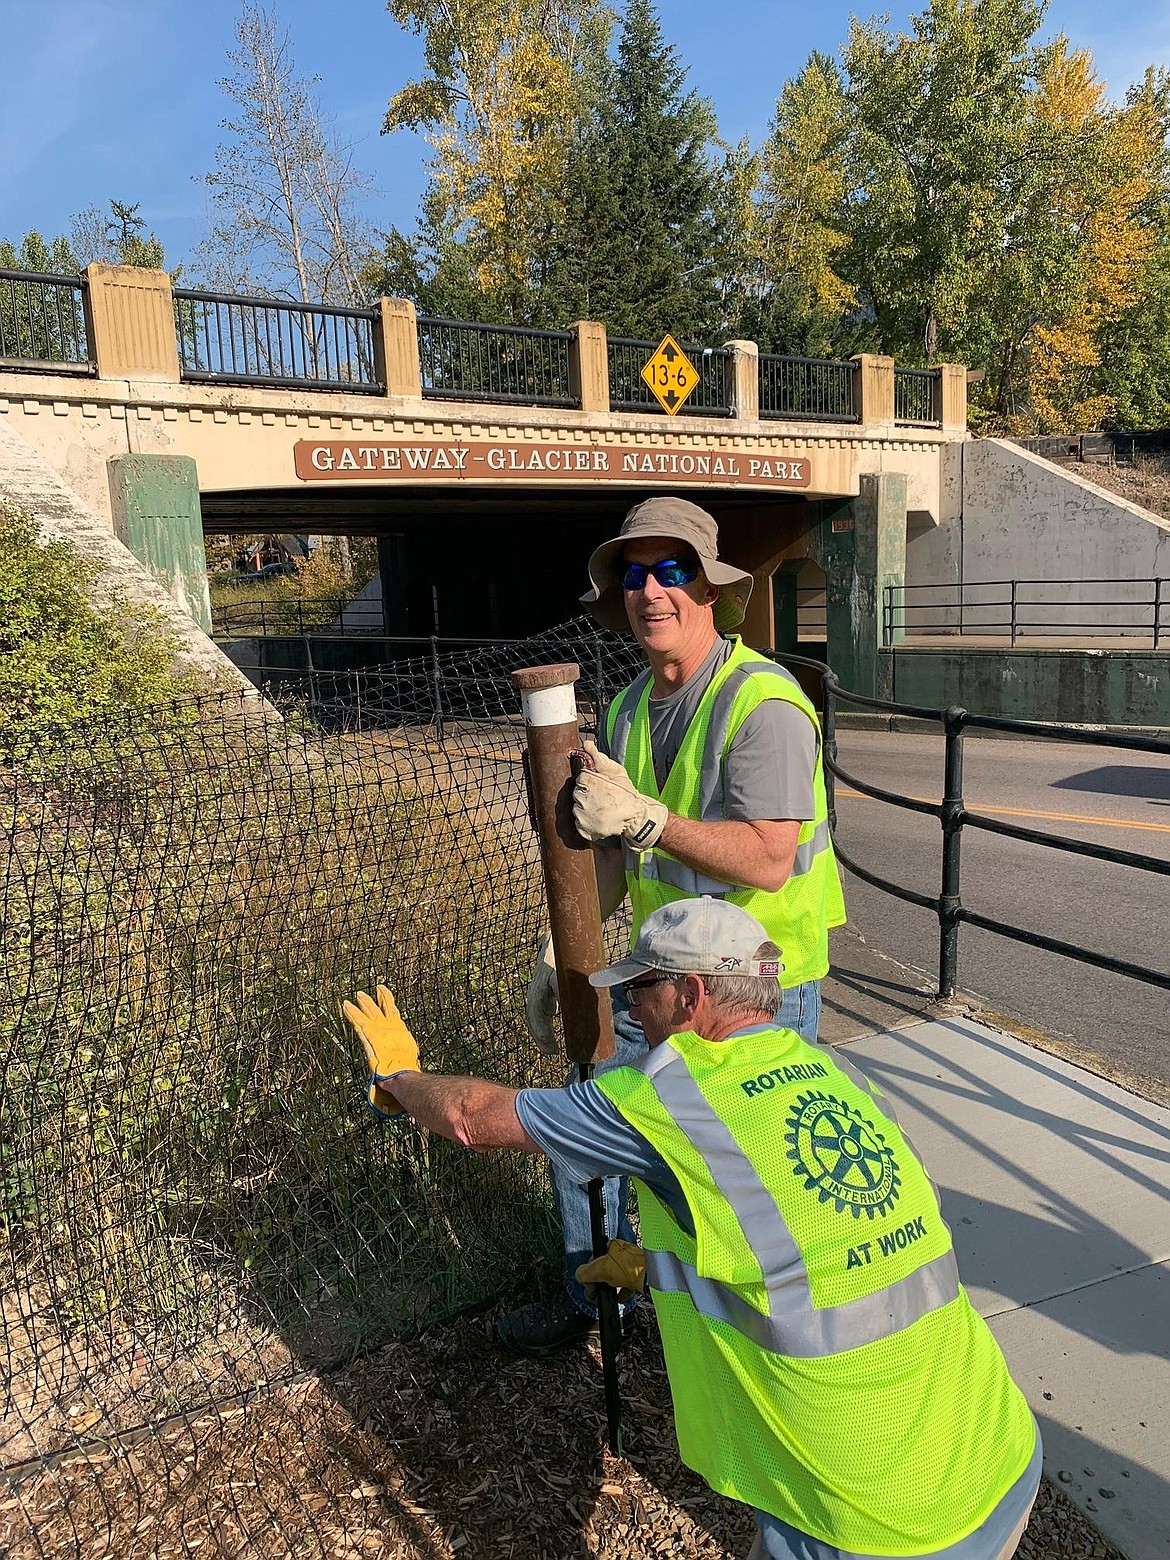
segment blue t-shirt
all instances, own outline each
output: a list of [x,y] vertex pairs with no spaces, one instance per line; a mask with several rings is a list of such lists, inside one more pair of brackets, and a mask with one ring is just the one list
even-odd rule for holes
[[651,1143],[631,1126],[594,1082],[570,1084],[560,1088],[530,1088],[519,1091],[515,1107],[522,1127],[568,1180],[582,1185],[595,1178],[621,1174],[635,1176],[654,1191],[689,1235],[695,1235],[693,1220],[676,1176]]

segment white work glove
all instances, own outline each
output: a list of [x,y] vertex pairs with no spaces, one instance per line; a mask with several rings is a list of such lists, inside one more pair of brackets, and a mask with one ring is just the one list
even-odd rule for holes
[[594,767],[582,770],[576,779],[574,787],[573,815],[577,830],[586,839],[596,842],[619,836],[634,850],[643,851],[657,843],[670,816],[668,807],[638,791],[622,766],[600,752],[593,743],[585,743],[585,750],[591,757]]
[[549,1057],[561,1054],[561,1048],[553,1027],[553,1022],[559,1011],[559,989],[550,932],[545,932],[538,947],[536,962],[525,999],[525,1012],[526,1024],[541,1054]]

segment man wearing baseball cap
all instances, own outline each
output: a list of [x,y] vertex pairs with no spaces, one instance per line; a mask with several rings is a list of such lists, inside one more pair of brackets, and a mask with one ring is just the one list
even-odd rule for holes
[[[829,834],[819,721],[812,705],[792,675],[730,633],[743,621],[753,576],[719,560],[716,521],[696,504],[678,497],[652,497],[632,507],[617,536],[595,549],[587,565],[592,588],[581,600],[606,628],[632,631],[646,656],[647,670],[612,701],[599,731],[594,771],[581,774],[575,789],[575,825],[594,844],[605,916],[629,898],[634,939],[647,915],[666,904],[703,894],[724,898],[754,915],[785,952],[786,969],[776,1021],[814,1042],[818,1033],[821,981],[828,969],[828,929],[846,919],[840,881]],[[500,1339],[515,1352],[540,1357],[580,1340],[596,1328],[596,1307],[573,1275],[592,1249],[586,1192],[558,1175],[554,1161],[553,1178],[565,1244],[566,1289],[549,1300],[523,1305],[500,1320]],[[555,1054],[556,970],[545,938],[525,1005],[530,1028],[545,1054]],[[615,995],[616,1054],[611,1066],[638,1059],[646,1046],[637,1016]],[[605,1187],[607,1229],[627,1238],[626,1183],[619,1178]]]
[[640,1061],[566,1088],[515,1090],[482,1080],[421,1074],[417,1049],[386,990],[344,1006],[369,1058],[371,1100],[381,1112],[404,1111],[430,1129],[475,1149],[508,1148],[547,1155],[563,1177],[579,1182],[620,1171],[637,1178],[643,1248],[618,1240],[576,1275],[583,1282],[651,1289],[671,1386],[681,1458],[716,1490],[753,1507],[758,1527],[753,1560],[856,1560],[877,1556],[937,1556],[941,1560],[1007,1560],[1020,1541],[1039,1483],[1042,1454],[1038,1429],[993,1337],[962,1288],[936,1192],[879,1091],[839,1055],[812,1045],[773,1018],[783,955],[758,921],[726,899],[705,897],[672,902],[646,916],[628,958],[590,977],[594,985],[624,990],[649,1045]]

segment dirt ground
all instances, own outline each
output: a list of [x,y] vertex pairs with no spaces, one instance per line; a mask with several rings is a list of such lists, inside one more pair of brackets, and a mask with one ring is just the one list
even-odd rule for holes
[[[517,1360],[499,1350],[492,1313],[455,1321],[414,1343],[393,1345],[328,1379],[310,1378],[157,1430],[128,1446],[95,1444],[86,1453],[0,1493],[0,1553],[14,1560],[138,1560],[142,1557],[318,1557],[328,1560],[567,1560],[678,1556],[715,1560],[747,1555],[754,1527],[747,1509],[713,1494],[677,1459],[667,1385],[656,1328],[644,1314],[621,1357],[626,1455],[618,1460],[606,1453],[599,1357],[592,1346],[540,1363]],[[1023,1560],[1121,1560],[1056,1488],[1044,1485],[1020,1554]]]

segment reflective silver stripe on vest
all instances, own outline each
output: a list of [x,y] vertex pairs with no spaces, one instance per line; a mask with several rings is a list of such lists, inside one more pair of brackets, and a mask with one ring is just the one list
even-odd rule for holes
[[608,743],[609,755],[617,762],[624,765],[626,751],[634,716],[643,692],[652,680],[652,671],[648,669],[637,677],[619,697],[620,701],[615,712],[612,735]]
[[774,1199],[728,1127],[712,1109],[681,1056],[667,1044],[655,1048],[638,1066],[651,1082],[662,1105],[706,1163],[715,1184],[727,1200],[760,1267],[769,1309],[761,1314],[729,1286],[699,1276],[692,1267],[667,1253],[646,1254],[651,1287],[690,1294],[700,1313],[723,1320],[764,1349],[792,1357],[818,1357],[854,1348],[897,1332],[959,1296],[959,1279],[952,1251],[944,1253],[892,1285],[836,1307],[818,1308],[813,1304],[805,1261]]
[[[706,743],[703,752],[699,779],[700,817],[710,820],[724,817],[723,800],[723,772],[722,761],[727,744],[731,717],[737,695],[749,679],[773,677],[799,690],[798,680],[783,668],[767,660],[737,667],[728,674],[714,696]],[[819,761],[821,741],[819,729],[813,721],[816,740],[816,754],[814,764]]]
[[[710,878],[670,856],[655,850],[639,853],[623,843],[624,864],[626,871],[639,876],[645,881],[659,881],[690,895],[707,895],[720,899],[750,885],[738,885]],[[827,821],[818,825],[810,839],[797,846],[789,880],[798,878],[811,870],[817,856],[828,847],[831,838]]]
[[810,839],[799,844],[796,849],[790,879],[806,874],[813,867],[815,858],[830,846],[830,831],[827,819],[817,825]]
[[644,880],[659,881],[692,896],[708,895],[717,898],[724,898],[741,886],[710,878],[669,856],[653,851],[638,854],[625,845],[623,851],[627,871],[635,872]]
[[904,1329],[926,1314],[958,1297],[958,1276],[952,1251],[944,1253],[903,1279],[875,1293],[835,1307],[776,1316],[775,1294],[769,1289],[773,1315],[762,1314],[726,1285],[700,1277],[694,1268],[669,1252],[646,1252],[647,1280],[651,1289],[688,1294],[698,1313],[727,1324],[761,1349],[794,1358],[816,1358],[858,1348]]

